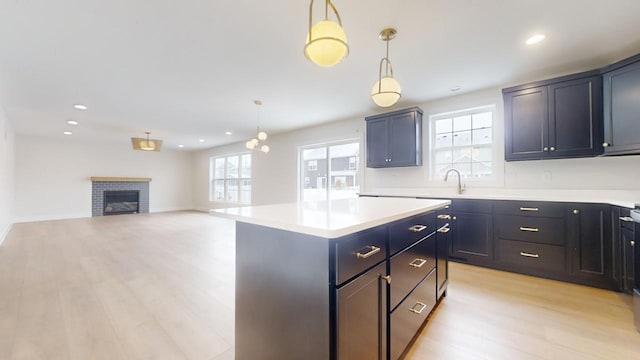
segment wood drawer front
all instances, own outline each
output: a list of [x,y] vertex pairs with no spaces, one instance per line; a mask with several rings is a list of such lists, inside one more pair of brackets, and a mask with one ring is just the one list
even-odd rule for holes
[[408,297],[391,313],[390,320],[390,345],[391,359],[398,359],[402,354],[428,316],[436,303],[436,274],[433,270]]
[[462,199],[458,200],[454,199],[451,207],[454,212],[462,212],[485,213],[491,213],[493,208],[493,200],[484,200]]
[[382,261],[386,258],[386,250],[387,228],[383,226],[382,226],[348,236],[341,240],[336,245],[336,275],[337,279],[336,284],[338,285],[363,272]]
[[496,214],[498,214],[528,216],[539,217],[558,217],[556,218],[564,217],[565,211],[565,205],[559,203],[528,201],[495,201],[494,210]]
[[565,245],[565,220],[562,218],[549,218],[525,216],[501,215],[494,216],[494,227],[497,238],[523,241],[556,245]]
[[433,270],[436,264],[435,252],[436,250],[436,236],[431,236],[391,258],[390,265],[391,284],[390,303],[390,309],[396,307],[420,282],[423,278]]
[[429,212],[395,222],[389,226],[389,238],[390,254],[392,255],[410,246],[428,235],[433,234],[436,230],[436,221],[435,212]]
[[533,269],[544,270],[554,272],[564,272],[566,268],[565,263],[565,248],[561,246],[550,245],[500,239],[497,239],[495,246],[495,258],[498,263],[513,265]]

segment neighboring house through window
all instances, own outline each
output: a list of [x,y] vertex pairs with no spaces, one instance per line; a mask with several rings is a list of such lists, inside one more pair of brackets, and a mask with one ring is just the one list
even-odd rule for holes
[[251,203],[251,154],[238,154],[229,156],[213,157],[210,160],[210,201],[218,201],[244,203]]
[[302,183],[300,185],[302,201],[333,199],[355,197],[359,191],[359,168],[360,142],[352,140],[300,148],[301,173],[300,178]]

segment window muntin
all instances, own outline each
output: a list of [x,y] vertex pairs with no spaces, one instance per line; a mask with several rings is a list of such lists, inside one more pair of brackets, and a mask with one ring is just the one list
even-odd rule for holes
[[242,203],[251,203],[251,154],[238,154],[233,155],[211,158],[210,167],[211,165],[210,182],[210,201],[220,201]]
[[493,142],[493,122],[495,106],[487,106],[479,108],[431,116],[432,132],[432,173],[434,178],[443,178],[446,172],[453,168],[459,170],[463,178],[489,178],[494,176],[494,164],[493,157],[494,153]]

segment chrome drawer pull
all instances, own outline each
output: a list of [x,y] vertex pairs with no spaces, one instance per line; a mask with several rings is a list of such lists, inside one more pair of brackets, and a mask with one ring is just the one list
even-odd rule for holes
[[524,227],[521,226],[519,229],[522,231],[531,232],[539,232],[539,229],[538,228]]
[[445,226],[444,226],[437,231],[440,233],[447,233],[452,229],[448,227],[448,225],[447,225]]
[[535,212],[539,211],[539,208],[529,207],[520,207],[520,210],[523,211],[531,211]]
[[524,252],[520,252],[520,255],[524,257],[537,258],[539,258],[539,254],[533,254]]
[[633,218],[629,217],[625,217],[627,216],[623,217],[619,217],[620,220],[626,222],[633,222]]
[[[414,313],[417,314],[421,314],[422,312],[427,306],[426,304],[420,302],[416,302],[409,310]],[[416,310],[416,307],[419,306],[419,310]]]
[[437,216],[437,219],[446,220],[452,219],[451,218],[451,216],[447,214],[442,214]]
[[422,231],[428,227],[424,225],[414,225],[409,228],[409,230],[415,233],[421,232]]
[[[356,253],[356,257],[359,259],[366,259],[380,252],[381,248],[374,246],[366,246],[366,247],[360,250]],[[369,250],[368,252],[364,253],[362,253],[363,249],[364,251]]]
[[409,265],[415,268],[421,268],[427,261],[428,260],[417,258],[416,259],[412,261]]

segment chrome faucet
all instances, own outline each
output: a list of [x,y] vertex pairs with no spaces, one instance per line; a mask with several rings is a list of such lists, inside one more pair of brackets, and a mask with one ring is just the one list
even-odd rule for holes
[[457,192],[458,194],[462,194],[463,193],[465,189],[465,185],[463,184],[461,184],[461,176],[459,171],[455,169],[452,168],[447,171],[444,178],[444,181],[447,181],[450,172],[455,172],[458,176]]

